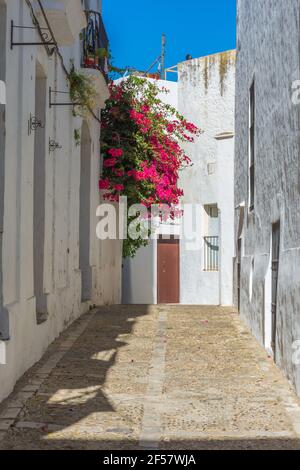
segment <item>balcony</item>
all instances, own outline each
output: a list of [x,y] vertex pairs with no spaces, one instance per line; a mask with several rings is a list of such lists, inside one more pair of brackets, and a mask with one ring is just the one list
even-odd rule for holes
[[82,59],[82,68],[93,69],[100,71],[103,74],[105,79],[108,80],[108,55],[109,43],[108,39],[101,15],[100,13],[93,11],[86,11],[86,17],[87,27],[83,30],[82,37],[83,52]]
[[[46,16],[58,45],[65,46],[71,46],[76,40],[82,29],[86,27],[86,16],[83,10],[81,0],[43,0],[42,5]],[[47,27],[41,6],[37,0],[33,4],[35,12],[42,28],[47,28]]]
[[105,105],[105,101],[109,98],[108,81],[108,74],[109,70],[108,65],[108,57],[109,43],[101,15],[100,13],[93,11],[86,11],[86,20],[87,26],[81,34],[82,44],[82,49],[81,72],[93,80],[95,84],[95,88],[98,93],[97,105],[102,109]]

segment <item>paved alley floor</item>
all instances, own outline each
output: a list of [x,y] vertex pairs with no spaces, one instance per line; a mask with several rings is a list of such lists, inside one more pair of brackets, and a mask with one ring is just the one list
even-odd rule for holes
[[169,306],[118,306],[101,308],[83,316],[52,344],[43,358],[18,383],[13,393],[0,408],[0,449],[168,449],[300,449],[300,404],[285,379],[240,321],[238,316],[231,308]]

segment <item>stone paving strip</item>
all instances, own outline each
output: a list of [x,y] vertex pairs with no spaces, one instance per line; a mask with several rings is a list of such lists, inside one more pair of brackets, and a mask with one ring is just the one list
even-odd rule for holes
[[279,370],[242,323],[234,310],[229,308],[185,306],[116,306],[100,308],[83,316],[52,344],[40,362],[24,375],[9,398],[0,406],[0,449],[159,449],[164,450],[181,449],[300,449],[300,402]]
[[147,392],[145,398],[144,412],[140,437],[140,445],[142,448],[153,449],[158,449],[162,433],[161,420],[159,409],[163,396],[164,374],[165,369],[166,347],[167,312],[160,311],[158,319],[158,324],[156,336],[154,342],[151,367],[149,373],[149,380]]

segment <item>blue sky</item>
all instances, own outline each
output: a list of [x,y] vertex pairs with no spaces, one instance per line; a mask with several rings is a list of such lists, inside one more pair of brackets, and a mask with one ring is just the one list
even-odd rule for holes
[[194,58],[213,53],[235,48],[236,42],[236,0],[103,0],[103,15],[110,42],[114,66],[119,67],[131,66],[141,70],[146,70],[160,53],[162,32],[166,33],[167,41],[166,66],[172,66],[184,60],[187,54],[191,54]]

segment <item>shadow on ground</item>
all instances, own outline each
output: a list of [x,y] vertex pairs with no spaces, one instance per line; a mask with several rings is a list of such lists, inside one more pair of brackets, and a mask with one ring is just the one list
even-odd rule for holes
[[[146,329],[137,333],[137,345],[130,345],[127,339],[132,336],[137,318],[149,315],[149,307],[141,305],[130,308],[114,307],[103,307],[95,314],[89,313],[91,320],[84,332],[60,361],[32,399],[28,400],[14,427],[9,431],[0,448],[36,449],[51,448],[81,448],[81,438],[83,442],[83,448],[89,448],[88,433],[93,432],[99,434],[126,435],[126,443],[130,440],[131,429],[125,416],[118,412],[109,396],[130,393],[132,377],[144,375],[146,380],[149,363],[142,350],[139,358],[139,346],[141,348],[143,340],[149,342]],[[34,366],[26,375],[17,386],[15,393],[25,384],[33,380],[38,372]],[[116,357],[123,348],[125,349],[123,357],[109,384],[107,378],[116,363]],[[65,433],[67,429],[75,436],[75,440],[59,439],[60,431]],[[49,348],[54,351],[69,333],[69,329]],[[152,320],[146,321],[144,326],[151,326]],[[71,332],[81,320],[71,326]],[[92,446],[99,447],[99,439]],[[149,343],[149,358],[151,356],[151,348]]]
[[[294,431],[281,395],[292,397],[286,381],[260,348],[232,310],[213,307],[167,306],[118,306],[101,308],[97,313],[90,313],[75,322],[49,349],[44,358],[21,379],[12,398],[38,380],[44,365],[73,338],[77,339],[41,384],[35,394],[28,400],[9,431],[0,443],[0,449],[67,450],[135,450],[143,448],[147,450],[300,450],[300,441]],[[146,435],[144,422],[145,408],[158,418],[157,429],[148,425]],[[163,377],[151,374],[156,355],[162,355]],[[153,397],[149,391],[160,377],[161,383],[158,394]],[[78,338],[75,330],[85,325],[85,329]],[[167,318],[163,327],[160,319],[167,311]],[[161,349],[154,347],[158,340]],[[167,345],[164,353],[164,341]]]

